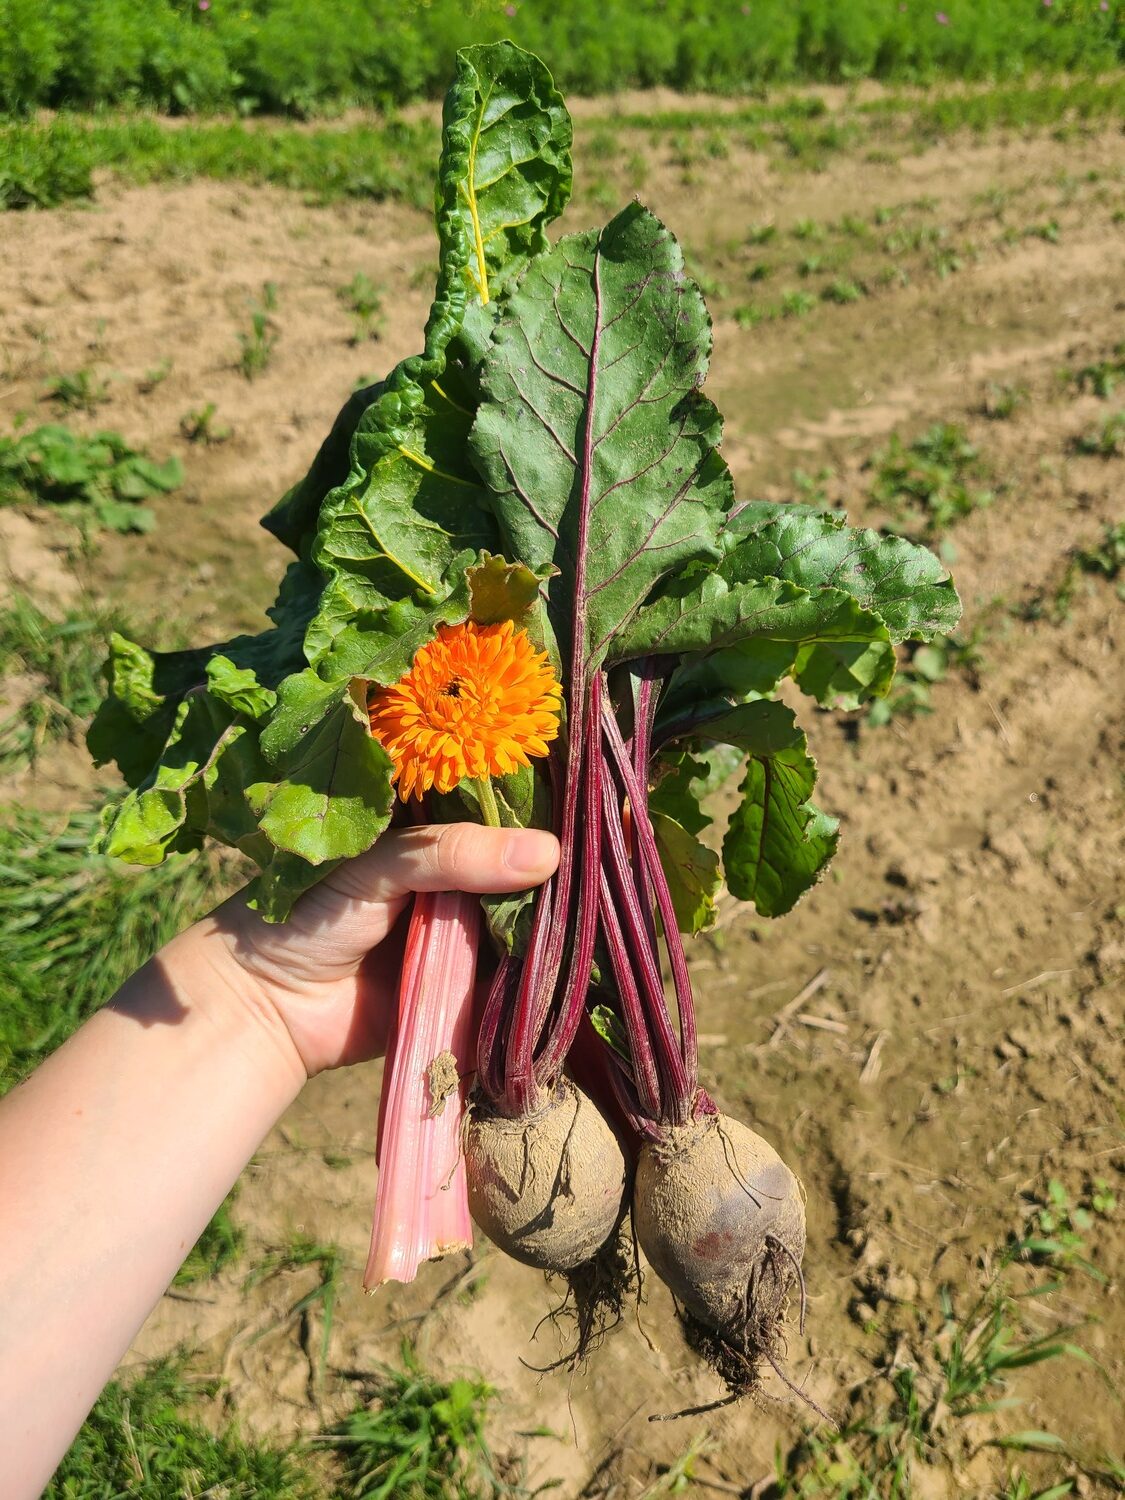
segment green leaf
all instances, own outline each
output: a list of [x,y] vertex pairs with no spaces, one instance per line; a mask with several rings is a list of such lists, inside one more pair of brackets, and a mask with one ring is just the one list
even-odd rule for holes
[[311,671],[290,677],[281,689],[277,714],[263,737],[263,748],[274,769],[276,779],[249,787],[246,794],[262,831],[274,846],[316,865],[364,853],[388,824],[393,800],[393,761],[370,734],[363,684],[343,688],[324,684]]
[[720,787],[742,764],[745,755],[735,747],[718,744],[705,745],[692,741],[690,750],[674,749],[660,753],[653,759],[649,779],[654,783],[649,798],[649,809],[673,818],[692,834],[698,834],[713,822],[703,805],[706,798]]
[[483,505],[484,494],[465,452],[471,417],[431,393],[406,412],[404,400],[396,393],[385,394],[368,413],[356,435],[352,477],[324,501],[312,557],[331,581],[307,635],[308,658],[315,663],[329,649],[342,623],[359,608],[374,611],[403,598],[435,597],[453,558],[464,550],[495,549],[496,531]]
[[275,705],[278,697],[273,690],[260,684],[254,671],[248,668],[239,668],[228,656],[217,654],[210,658],[205,667],[208,689],[212,697],[225,704],[233,710],[254,719],[263,719]]
[[761,501],[743,505],[730,518],[723,536],[728,549],[722,573],[733,585],[777,577],[811,590],[829,587],[849,593],[863,609],[874,613],[886,624],[893,640],[926,639],[951,631],[960,617],[961,605],[947,570],[930,550],[899,537],[847,527],[844,516],[813,511],[804,506],[778,507]]
[[457,235],[464,248],[464,271],[473,295],[486,305],[531,257],[547,251],[546,225],[561,214],[571,193],[571,119],[547,69],[537,57],[505,41],[466,48],[458,53],[456,78],[446,98],[443,119],[445,149],[439,176],[439,224],[443,237]]
[[455,558],[433,595],[400,600],[381,609],[358,606],[352,611],[349,623],[340,626],[328,651],[322,653],[317,662],[317,672],[338,683],[341,679],[359,677],[383,686],[397,682],[409,668],[418,650],[434,637],[441,623],[460,623],[469,614],[469,588],[466,574],[474,559],[472,553],[464,553]]
[[203,693],[186,697],[178,706],[167,743],[145,782],[126,796],[108,824],[101,845],[103,852],[131,863],[150,865],[159,863],[168,852],[183,852],[199,845],[206,830],[206,780],[229,745],[247,732],[245,726],[236,723],[230,710]]
[[362,416],[384,389],[383,383],[379,382],[353,392],[339,412],[328,435],[319,449],[307,474],[289,490],[260,523],[294,552],[300,554],[306,538],[315,532],[321,504],[329,492],[345,482],[350,472],[352,440]]
[[600,1003],[591,1008],[589,1015],[590,1022],[597,1035],[625,1060],[631,1062],[627,1033],[623,1022],[610,1006]]
[[633,204],[602,229],[568,237],[530,264],[496,327],[482,379],[485,396],[470,439],[476,463],[487,482],[505,553],[539,570],[553,563],[561,569],[549,587],[549,610],[559,643],[570,642],[575,613],[583,627],[571,671],[578,680],[605,660],[615,638],[661,580],[693,559],[718,559],[718,528],[732,498],[730,474],[716,450],[721,426],[715,407],[699,393],[710,350],[710,324],[699,290],[684,276],[682,255],[670,232],[640,204]]
[[715,916],[715,898],[722,883],[719,856],[693,836],[676,820],[659,811],[652,812],[650,807],[651,822],[671,896],[679,930],[692,936],[711,925]]
[[1050,1451],[1066,1451],[1067,1445],[1063,1439],[1049,1431],[1039,1430],[1026,1430],[1006,1435],[992,1440],[992,1446],[1011,1449]]
[[791,711],[782,704],[765,700],[733,707],[725,718],[716,717],[706,732],[749,753],[747,772],[741,788],[742,801],[731,817],[722,851],[728,888],[737,898],[753,902],[763,916],[783,916],[816,881],[835,852],[839,823],[819,810],[810,800],[816,777],[815,766]]
[[625,655],[664,654],[697,656],[677,669],[669,685],[665,714],[706,694],[725,691],[736,697],[772,691],[782,676],[791,671],[800,686],[824,706],[854,708],[863,698],[886,694],[895,672],[895,656],[887,626],[842,590],[823,586],[812,593],[786,581],[772,578],[731,584],[722,571],[687,573],[640,611],[616,648]]

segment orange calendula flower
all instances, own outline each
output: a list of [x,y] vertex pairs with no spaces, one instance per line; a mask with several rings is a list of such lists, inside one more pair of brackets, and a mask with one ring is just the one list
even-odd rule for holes
[[449,792],[463,779],[504,775],[529,764],[531,757],[544,757],[558,732],[562,693],[545,652],[537,652],[526,633],[509,621],[483,626],[470,622],[440,627],[437,638],[419,650],[408,673],[393,686],[373,691],[368,701],[372,732],[394,759],[399,793],[403,799],[430,791]]

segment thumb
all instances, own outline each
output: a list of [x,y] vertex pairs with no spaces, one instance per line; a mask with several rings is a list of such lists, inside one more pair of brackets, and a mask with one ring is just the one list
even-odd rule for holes
[[422,825],[389,831],[367,852],[343,864],[299,899],[287,923],[270,926],[243,906],[239,936],[251,946],[256,969],[266,965],[278,979],[299,982],[332,982],[355,972],[367,953],[385,939],[413,892],[456,890],[487,893],[519,891],[542,883],[554,872],[559,860],[559,843],[553,834],[539,829],[496,829],[472,823]]

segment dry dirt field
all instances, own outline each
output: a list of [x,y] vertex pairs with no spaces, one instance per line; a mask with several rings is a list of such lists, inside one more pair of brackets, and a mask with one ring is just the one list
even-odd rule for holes
[[[529,1487],[557,1477],[561,1496],[767,1495],[778,1462],[798,1475],[790,1494],[1027,1495],[1071,1479],[1081,1495],[1120,1493],[1125,1197],[1121,1194],[1122,1001],[1125,999],[1125,613],[1112,580],[1081,575],[1065,618],[1028,607],[1051,599],[1074,549],[1092,547],[1124,516],[1122,444],[1102,456],[1074,446],[1123,406],[1125,380],[1113,400],[1060,375],[1109,356],[1125,337],[1122,135],[1115,129],[1062,138],[990,135],[884,160],[840,152],[820,173],[790,170],[733,144],[725,155],[587,121],[578,144],[580,190],[564,227],[593,223],[634,189],[679,232],[716,315],[710,394],[727,417],[725,449],[742,495],[791,498],[795,468],[856,520],[918,524],[878,506],[867,461],[895,432],[910,441],[936,422],[960,423],[978,450],[992,502],[942,530],[966,611],[946,678],[929,689],[930,711],[875,725],[801,710],[821,769],[820,802],[843,821],[840,851],[828,879],[773,926],[727,898],[716,930],[694,941],[703,1083],[775,1144],[806,1184],[808,1321],[788,1342],[793,1378],[847,1423],[873,1423],[902,1398],[904,1370],[925,1417],[913,1452],[913,1489],[896,1489],[884,1463],[872,1489],[853,1484],[856,1457],[878,1442],[822,1433],[817,1455],[798,1449],[806,1419],[775,1380],[762,1400],[652,1424],[651,1417],[707,1404],[723,1393],[683,1342],[668,1297],[656,1283],[585,1370],[536,1373],[559,1356],[550,1293],[538,1275],[480,1245],[402,1290],[364,1299],[359,1286],[375,1178],[376,1065],[313,1082],[251,1163],[233,1212],[249,1237],[248,1257],[217,1279],[170,1295],[148,1321],[131,1359],[187,1343],[199,1367],[225,1378],[214,1410],[233,1411],[254,1431],[309,1432],[349,1404],[355,1375],[415,1340],[420,1358],[439,1373],[478,1370],[501,1392],[490,1432],[497,1451],[525,1455]],[[93,206],[8,216],[0,223],[0,416],[50,420],[44,381],[59,372],[91,366],[109,379],[108,403],[76,424],[115,428],[156,455],[180,454],[184,489],[158,500],[151,536],[107,537],[90,557],[73,555],[73,536],[58,521],[0,510],[7,569],[40,602],[111,598],[157,641],[258,627],[284,560],[259,515],[303,472],[344,397],[418,346],[435,252],[423,215],[390,204],[315,207],[280,192],[200,181],[175,188],[103,186]],[[1012,1339],[1036,1338],[1057,1329],[1090,1357],[1067,1354],[1013,1372],[1003,1396],[1022,1404],[959,1416],[943,1377],[959,1323],[977,1331],[1006,1246],[1035,1223],[1052,1179],[1089,1211],[1097,1178],[1123,1205],[1080,1216],[1082,1251],[1105,1279],[1063,1264],[1018,1263],[1001,1272],[1012,1295],[1056,1283],[1049,1294],[1006,1304]],[[340,1246],[347,1261],[323,1379],[316,1378],[316,1308],[305,1320],[286,1317],[311,1273],[275,1277],[243,1290],[246,1264],[297,1231]],[[87,798],[94,781],[80,744],[63,744],[3,787],[3,798],[57,812]],[[249,303],[275,283],[278,342],[267,368],[252,382],[235,368]],[[379,341],[349,342],[350,319],[336,292],[362,269],[381,288],[386,313]],[[232,429],[221,443],[188,442],[181,418],[215,402],[216,422]],[[757,321],[746,305],[812,288],[804,314]],[[1019,1430],[1058,1434],[1068,1452],[1020,1452],[990,1441]],[[834,274],[869,293],[840,303],[819,295]],[[688,1480],[661,1468],[696,1446]],[[170,360],[168,377],[142,394],[143,375]],[[643,184],[629,180],[636,153],[647,161]]]

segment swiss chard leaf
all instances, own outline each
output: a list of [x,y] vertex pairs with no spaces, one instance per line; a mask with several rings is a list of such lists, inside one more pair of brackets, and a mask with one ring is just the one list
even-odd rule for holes
[[389,821],[393,798],[391,757],[371,735],[362,685],[357,685],[329,702],[319,679],[311,672],[289,678],[282,690],[279,713],[302,722],[298,739],[268,749],[263,735],[263,748],[272,764],[275,780],[248,787],[247,797],[262,832],[274,847],[316,865],[356,855],[368,849]]
[[545,227],[562,212],[570,195],[572,129],[569,112],[541,60],[508,42],[464,48],[458,55],[456,78],[446,98],[443,121],[447,149],[439,175],[441,232],[458,234],[466,249],[463,272],[481,303],[488,304],[531,257],[548,250]]

